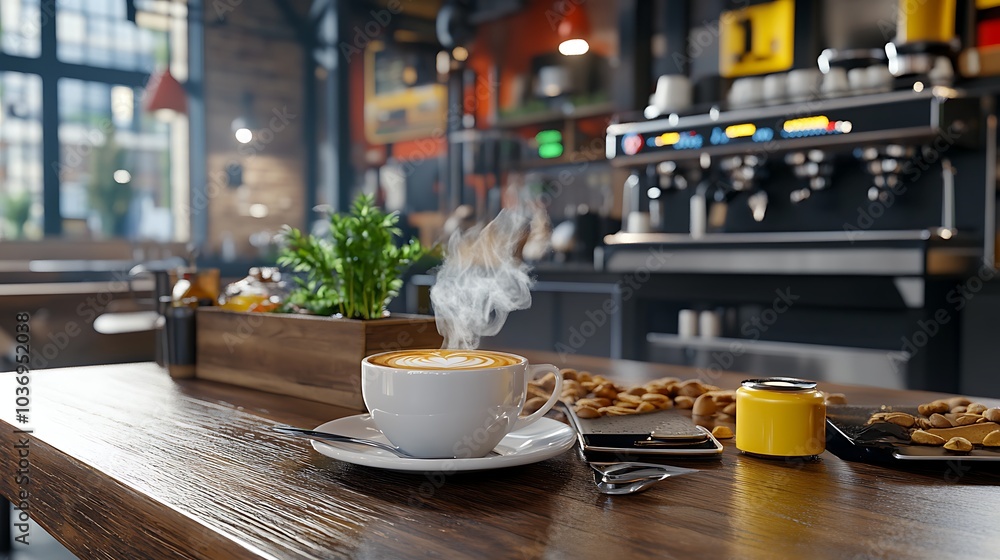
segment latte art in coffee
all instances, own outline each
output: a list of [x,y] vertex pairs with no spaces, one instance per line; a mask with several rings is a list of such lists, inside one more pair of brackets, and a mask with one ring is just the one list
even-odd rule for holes
[[377,365],[403,369],[422,370],[470,370],[514,365],[520,362],[517,357],[501,353],[479,350],[407,350],[388,353],[374,356],[368,360]]

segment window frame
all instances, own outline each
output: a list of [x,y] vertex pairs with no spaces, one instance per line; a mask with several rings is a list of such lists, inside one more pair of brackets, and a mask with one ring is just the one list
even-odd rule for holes
[[[43,233],[45,238],[63,235],[59,165],[61,158],[59,136],[60,113],[59,100],[59,81],[65,78],[131,87],[145,87],[150,76],[148,72],[103,67],[60,61],[58,56],[56,0],[37,0],[40,8],[41,20],[39,29],[41,48],[38,58],[0,52],[0,72],[14,72],[40,76],[42,88],[42,175]],[[194,180],[197,171],[205,168],[202,153],[191,149],[204,135],[204,109],[201,92],[201,78],[203,74],[203,52],[193,47],[201,45],[202,26],[200,19],[202,8],[202,0],[188,0],[188,4],[189,132],[189,175],[191,201],[206,189],[202,181]],[[190,240],[199,245],[203,242],[208,223],[202,223],[208,215],[204,210],[190,205]]]

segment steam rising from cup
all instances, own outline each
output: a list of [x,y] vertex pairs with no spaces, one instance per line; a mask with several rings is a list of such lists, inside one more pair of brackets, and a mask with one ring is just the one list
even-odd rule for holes
[[516,254],[527,232],[528,218],[508,210],[502,210],[495,219],[484,227],[471,229],[464,233],[456,231],[449,240],[447,253],[430,293],[438,330],[444,339],[442,348],[471,350],[478,348],[481,338],[498,334],[511,311],[529,308],[531,304],[530,289],[535,281],[529,276],[530,268]]

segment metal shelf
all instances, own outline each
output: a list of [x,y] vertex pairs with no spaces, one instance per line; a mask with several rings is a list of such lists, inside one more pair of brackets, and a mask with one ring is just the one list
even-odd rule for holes
[[898,277],[939,276],[958,276],[974,271],[981,262],[982,254],[981,239],[967,239],[960,235],[944,240],[933,230],[913,230],[909,231],[872,231],[855,234],[844,232],[805,232],[712,234],[697,238],[680,234],[617,234],[606,237],[603,249],[603,270],[610,272],[631,272],[646,269],[651,250],[670,256],[658,264],[657,272],[668,273],[701,274],[832,275],[864,275]]
[[594,155],[590,155],[584,152],[560,156],[550,159],[529,159],[511,165],[515,168],[523,170],[540,169],[564,165],[568,165],[586,163],[601,163],[608,165],[607,160],[602,154]]
[[615,111],[612,103],[602,103],[600,104],[574,107],[570,110],[550,110],[520,115],[505,117],[498,117],[492,127],[502,129],[506,129],[571,120],[575,120],[606,115],[610,115]]
[[729,365],[726,369],[760,375],[784,375],[809,378],[820,381],[900,388],[907,387],[907,364],[914,357],[905,351],[836,346],[793,342],[731,338],[680,337],[670,333],[647,333],[647,340],[657,359],[694,367],[722,369],[718,357],[723,355]]

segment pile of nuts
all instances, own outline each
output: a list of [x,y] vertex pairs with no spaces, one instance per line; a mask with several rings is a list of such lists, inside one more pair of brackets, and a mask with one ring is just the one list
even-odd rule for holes
[[[692,414],[710,416],[719,411],[728,412],[735,416],[735,391],[723,391],[718,387],[693,379],[684,381],[674,377],[666,377],[654,380],[640,386],[627,387],[618,384],[602,376],[567,368],[560,371],[564,381],[560,400],[568,405],[572,405],[579,418],[596,418],[607,415],[628,415],[673,408],[692,409]],[[542,378],[529,384],[529,399],[525,407],[526,411],[539,408],[548,398],[555,385],[554,375],[550,373]]]
[[[619,385],[602,376],[567,368],[559,371],[564,379],[560,401],[573,407],[578,418],[597,418],[608,415],[630,415],[674,408],[690,409],[695,420],[714,418],[731,421],[736,417],[736,390],[724,390],[696,379],[681,380],[675,377],[666,377],[653,380],[639,386],[628,387]],[[528,396],[524,411],[529,413],[539,409],[547,401],[555,386],[555,375],[550,373],[540,379],[529,383]],[[733,432],[729,427],[719,425],[712,429],[713,435],[719,439],[733,438]],[[847,404],[843,394],[831,394],[826,396],[828,404]]]
[[962,454],[972,451],[975,445],[993,448],[1000,448],[1000,407],[990,408],[980,403],[975,403],[964,397],[955,397],[923,404],[918,407],[919,416],[901,412],[877,412],[868,420],[868,424],[879,422],[888,422],[908,429],[911,442],[915,444],[935,446],[943,446],[946,450]]

